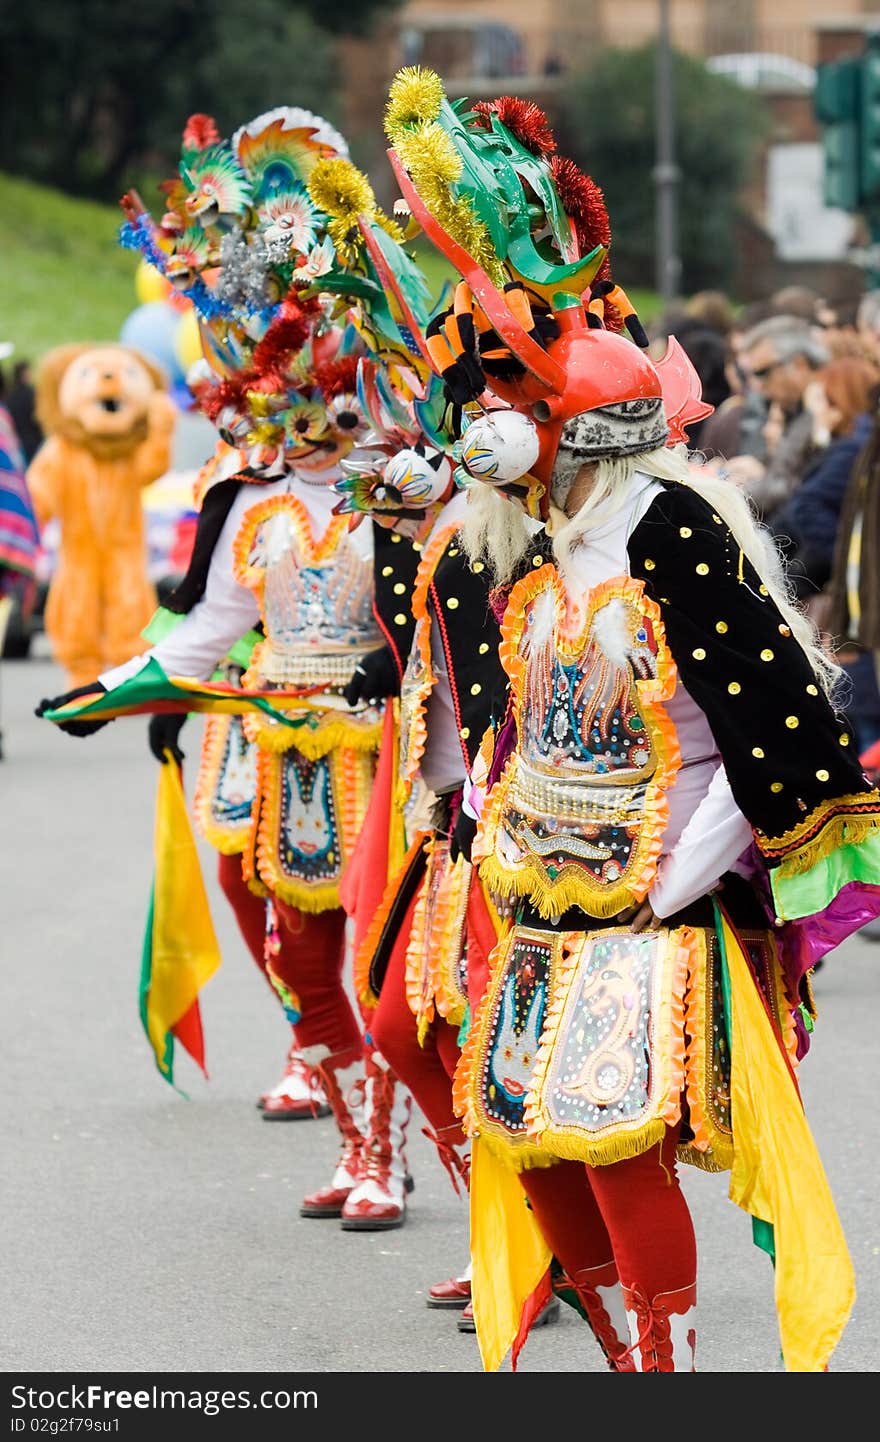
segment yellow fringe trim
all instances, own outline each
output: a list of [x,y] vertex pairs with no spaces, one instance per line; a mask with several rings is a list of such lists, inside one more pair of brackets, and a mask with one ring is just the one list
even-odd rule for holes
[[406,728],[406,735],[401,737],[401,755],[403,759],[398,790],[398,802],[401,807],[406,804],[427,743],[427,703],[437,679],[431,664],[431,618],[428,608],[428,594],[440,561],[448,545],[461,528],[456,524],[445,526],[433,536],[423,551],[417,570],[410,605],[415,624],[413,644],[422,666],[422,682],[407,697],[406,706],[401,708],[401,726]]
[[[779,879],[803,874],[844,845],[857,845],[880,828],[880,793],[873,791],[835,799],[816,808],[809,818],[779,838],[769,838],[759,831],[755,835],[762,854],[770,860],[782,857],[776,873]],[[799,840],[819,827],[818,833],[807,840]]]
[[688,1162],[708,1170],[726,1170],[731,1166],[733,1153],[732,1134],[718,1127],[710,1102],[713,1087],[711,1038],[713,1022],[712,1009],[713,975],[721,961],[711,932],[701,930],[694,933],[695,939],[688,976],[685,1023],[689,1039],[685,1076],[685,1089],[688,1105],[688,1120],[695,1137],[686,1146]]
[[669,1127],[679,1122],[685,1074],[685,994],[691,956],[699,941],[694,929],[685,927],[673,931],[664,929],[656,934],[658,947],[665,949],[656,962],[649,1002],[652,1037],[649,1112],[631,1121],[610,1120],[608,1133],[601,1136],[571,1127],[560,1130],[543,1099],[549,1083],[550,1069],[582,956],[593,940],[633,934],[624,926],[589,933],[563,933],[560,969],[551,968],[552,996],[547,1008],[541,1040],[523,1113],[531,1139],[558,1158],[583,1161],[591,1165],[607,1165],[639,1154],[661,1140]]
[[597,918],[610,920],[628,906],[643,901],[654,879],[668,816],[667,792],[680,767],[681,759],[676,730],[663,704],[673,696],[678,676],[667,643],[659,607],[644,592],[643,583],[627,576],[613,578],[590,593],[590,605],[582,625],[573,633],[558,624],[566,609],[564,586],[555,566],[546,563],[513,586],[501,626],[500,660],[510,680],[518,733],[523,736],[525,704],[524,689],[527,667],[521,648],[529,608],[547,589],[555,593],[557,650],[562,658],[574,663],[583,652],[594,613],[611,598],[632,599],[651,622],[657,646],[657,677],[635,681],[640,707],[657,763],[646,789],[644,821],[627,879],[609,886],[590,880],[576,863],[565,863],[554,880],[536,858],[528,857],[512,871],[501,861],[497,842],[507,803],[507,793],[516,768],[516,749],[510,756],[500,779],[487,798],[473,854],[487,883],[501,896],[527,896],[542,917],[552,917],[575,905]]
[[251,816],[234,826],[222,825],[216,821],[213,804],[225,750],[228,732],[234,723],[233,716],[208,713],[205,724],[198,772],[193,801],[193,815],[200,832],[217,851],[224,855],[241,854],[245,849],[251,828]]

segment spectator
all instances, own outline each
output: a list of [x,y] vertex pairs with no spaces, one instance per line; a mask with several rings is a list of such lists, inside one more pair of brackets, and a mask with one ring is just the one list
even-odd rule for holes
[[6,397],[6,403],[14,424],[27,464],[32,460],[43,440],[43,432],[35,413],[35,390],[32,379],[30,362],[24,360],[16,363],[13,372],[13,380]]
[[820,367],[827,363],[829,355],[813,327],[798,316],[778,315],[762,321],[742,337],[739,347],[739,363],[750,386],[760,395],[768,407],[775,406],[782,419],[781,435],[772,452],[745,454],[730,455],[725,464],[724,470],[749,496],[763,520],[769,523],[775,514],[791,497],[803,476],[813,445],[813,418],[803,405],[804,392]]
[[880,365],[880,289],[865,292],[859,303],[856,314],[856,330],[866,354]]
[[687,315],[701,322],[710,329],[715,331],[726,339],[730,335],[735,323],[735,313],[730,301],[722,291],[706,290],[694,294],[687,303],[686,308]]
[[812,456],[799,486],[787,504],[775,516],[772,528],[783,549],[789,548],[789,572],[800,600],[818,597],[830,580],[843,501],[859,455],[869,438],[873,424],[870,412],[872,390],[880,380],[878,369],[862,359],[844,358],[832,361],[818,372],[804,392],[804,408],[811,418]]
[[734,317],[727,339],[728,349],[726,371],[730,394],[704,422],[700,434],[700,447],[706,458],[717,461],[736,456],[756,456],[762,460],[767,456],[763,431],[767,415],[767,405],[761,392],[750,384],[739,358],[742,338],[760,322],[768,318],[770,311],[767,303],[755,302],[746,306]]
[[771,296],[770,305],[773,315],[798,317],[808,324],[822,329],[837,326],[837,313],[828,302],[810,287],[801,285],[789,285],[778,290]]

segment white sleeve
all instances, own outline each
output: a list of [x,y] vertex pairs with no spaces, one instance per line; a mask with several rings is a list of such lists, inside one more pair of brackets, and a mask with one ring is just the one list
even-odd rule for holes
[[719,765],[706,792],[670,853],[661,859],[648,899],[656,916],[661,918],[670,916],[707,893],[734,864],[753,839],[751,827],[734,800],[724,767]]
[[235,579],[233,571],[233,544],[245,513],[254,503],[254,498],[245,487],[241,496],[237,497],[223,526],[211,559],[204,595],[174,630],[151,650],[133,658],[122,665],[102,673],[98,680],[109,690],[136,675],[148,660],[155,659],[168,676],[180,676],[200,680],[208,680],[229,649],[260,620],[259,607],[254,593]]

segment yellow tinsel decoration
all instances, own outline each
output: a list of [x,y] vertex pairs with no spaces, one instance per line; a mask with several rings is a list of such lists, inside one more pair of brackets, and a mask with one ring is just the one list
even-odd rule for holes
[[487,228],[475,213],[467,196],[453,197],[450,187],[461,177],[462,161],[450,136],[439,124],[432,122],[408,131],[401,131],[395,142],[395,149],[421,199],[446,232],[474,258],[496,285],[503,286],[509,278],[494,248]]
[[397,74],[390,88],[385,117],[386,135],[395,143],[398,129],[436,120],[440,112],[444,91],[440,78],[434,71],[417,66],[403,67]]
[[345,221],[350,227],[361,213],[372,219],[377,209],[374,193],[367,177],[349,161],[339,157],[322,159],[316,163],[307,182],[307,188],[310,199],[315,206],[335,220]]

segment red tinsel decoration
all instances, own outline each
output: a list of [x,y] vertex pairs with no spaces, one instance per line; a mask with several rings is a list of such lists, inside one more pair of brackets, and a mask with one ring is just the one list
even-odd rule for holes
[[213,421],[225,407],[240,408],[243,389],[243,375],[239,374],[216,385],[207,383],[197,391],[200,408],[209,419]]
[[187,149],[203,150],[209,146],[219,143],[221,138],[213,117],[203,113],[195,113],[189,117],[183,135],[183,146]]
[[600,244],[606,246],[610,245],[611,235],[609,218],[602,191],[592,178],[586,174],[570,159],[558,155],[553,157],[550,163],[551,172],[563,207],[574,223],[579,244],[585,254]]
[[310,316],[317,307],[317,301],[313,299],[304,300],[290,293],[282,303],[278,314],[255,349],[253,359],[253,369],[258,375],[285,370],[284,363],[291,353],[301,349],[311,332]]
[[353,356],[348,356],[330,361],[315,367],[314,373],[316,384],[320,389],[324,400],[328,401],[338,394],[354,393],[356,389],[358,360]]
[[556,152],[557,144],[547,117],[543,110],[533,102],[510,96],[503,96],[491,101],[479,101],[472,107],[475,113],[487,119],[493,112],[524,147],[539,158],[546,160]]
[[[573,222],[581,254],[587,254],[598,245],[610,246],[611,228],[602,190],[595,181],[567,157],[556,155],[550,161],[551,172],[563,207]],[[604,320],[607,329],[617,331],[623,329],[623,319],[616,307],[606,302]],[[597,280],[609,279],[612,275],[607,255],[597,273]]]

